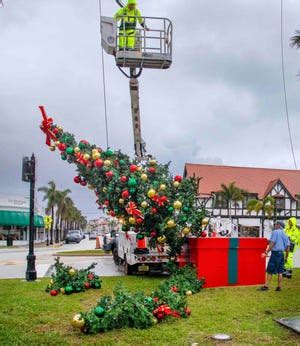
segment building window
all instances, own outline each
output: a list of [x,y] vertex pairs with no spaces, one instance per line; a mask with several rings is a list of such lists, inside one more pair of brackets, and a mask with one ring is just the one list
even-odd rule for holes
[[222,209],[227,209],[228,207],[228,202],[226,200],[222,199],[223,198],[219,195],[216,196],[215,208]]
[[250,200],[256,200],[258,199],[258,195],[253,193],[246,193],[248,194],[244,194],[243,197],[243,208],[246,209],[248,204]]
[[275,200],[275,206],[278,211],[280,211],[285,209],[285,198],[283,197],[276,197]]

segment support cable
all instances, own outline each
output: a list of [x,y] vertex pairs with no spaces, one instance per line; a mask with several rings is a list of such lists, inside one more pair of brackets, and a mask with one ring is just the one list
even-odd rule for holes
[[293,140],[290,122],[288,106],[287,98],[286,81],[285,73],[284,54],[283,31],[283,0],[281,0],[281,51],[281,60],[282,74],[283,86],[285,105],[286,117],[289,135],[290,144],[292,156],[294,163],[295,169],[298,169],[294,150]]
[[[105,123],[106,135],[106,139],[107,149],[109,146],[109,138],[108,125],[107,106],[106,87],[106,78],[105,71],[104,54],[103,52],[104,50],[101,44],[102,63],[102,73],[103,91],[104,104],[105,118]],[[99,10],[100,20],[100,24],[101,26],[102,8],[101,0],[99,0]]]

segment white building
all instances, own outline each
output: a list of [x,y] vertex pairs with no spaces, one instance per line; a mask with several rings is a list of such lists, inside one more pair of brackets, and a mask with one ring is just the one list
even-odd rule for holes
[[[222,220],[223,224],[227,224],[231,215],[237,236],[262,236],[262,213],[257,214],[253,212],[249,214],[247,208],[248,201],[252,199],[262,199],[268,196],[272,196],[275,200],[275,205],[274,218],[285,221],[291,217],[296,217],[300,224],[300,205],[298,197],[300,196],[300,170],[294,170],[239,167],[197,164],[191,164],[187,163],[185,166],[184,177],[190,177],[194,176],[200,178],[199,187],[199,203],[202,203],[211,214],[214,219]],[[231,207],[224,201],[214,199],[215,193],[221,190],[221,184],[227,185],[234,182],[237,187],[246,191],[243,201],[231,203]],[[273,225],[273,220],[265,220],[264,224],[265,230],[264,235],[268,237]]]
[[[8,195],[4,195],[0,194],[0,245],[7,245],[7,236],[11,236],[13,239],[13,245],[24,245],[28,244],[29,236],[29,197],[24,197]],[[44,227],[43,212],[40,208],[36,208],[35,213],[35,221],[34,219],[35,232],[34,236],[35,242],[41,242],[45,241],[46,237]]]

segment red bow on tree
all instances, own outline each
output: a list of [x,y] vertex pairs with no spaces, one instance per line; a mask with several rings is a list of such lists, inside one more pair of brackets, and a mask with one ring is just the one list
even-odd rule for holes
[[129,202],[127,207],[126,210],[128,214],[133,216],[137,216],[141,218],[143,218],[142,213],[139,209],[138,211],[136,204],[133,202]]
[[160,197],[159,195],[155,195],[152,199],[153,201],[157,203],[158,207],[159,205],[160,207],[166,205],[164,204],[168,202],[168,200],[166,196],[162,196]]
[[179,318],[180,316],[179,312],[173,310],[167,305],[162,305],[153,311],[153,314],[159,319],[161,319],[165,317],[166,316],[171,316]]
[[52,118],[48,118],[46,112],[44,108],[44,106],[39,106],[39,108],[42,114],[43,118],[42,124],[40,126],[41,130],[46,134],[46,144],[49,146],[51,146],[51,140],[56,141],[57,139],[53,131],[52,130],[53,120]]

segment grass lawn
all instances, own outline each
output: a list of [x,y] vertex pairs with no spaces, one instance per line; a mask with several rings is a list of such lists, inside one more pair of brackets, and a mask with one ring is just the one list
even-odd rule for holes
[[105,253],[103,250],[99,249],[97,250],[88,250],[70,251],[66,251],[58,252],[54,255],[57,256],[109,256],[110,254]]
[[93,306],[100,296],[111,293],[118,281],[122,281],[126,287],[132,290],[152,290],[164,279],[147,277],[116,277],[103,279],[103,288],[69,296],[63,295],[52,297],[43,291],[49,279],[44,279],[39,282],[29,283],[18,280],[0,280],[0,345],[133,345],[190,345],[193,341],[203,345],[214,345],[209,336],[215,333],[228,333],[234,338],[230,345],[300,345],[300,336],[277,324],[272,318],[300,315],[300,270],[296,270],[293,280],[284,280],[284,290],[276,293],[273,286],[269,292],[258,292],[255,287],[237,287],[213,289],[206,289],[188,298],[192,313],[191,318],[162,323],[146,330],[136,330],[128,329],[113,331],[105,334],[91,335],[85,335],[78,331],[74,331],[70,325],[70,321],[75,313],[86,310]]

